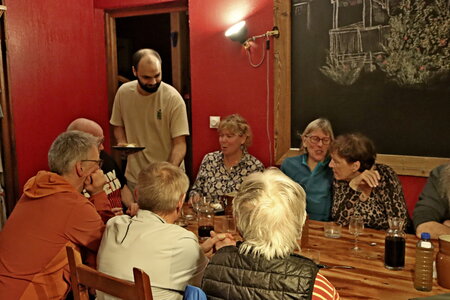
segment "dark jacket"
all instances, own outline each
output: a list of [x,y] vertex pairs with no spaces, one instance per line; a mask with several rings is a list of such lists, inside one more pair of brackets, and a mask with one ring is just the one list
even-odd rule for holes
[[228,299],[232,300],[241,299],[250,299],[254,300],[259,299],[275,300],[282,299],[311,299],[315,280],[318,269],[317,265],[307,258],[294,254],[284,258],[276,258],[268,260],[261,256],[255,256],[251,253],[244,255],[239,253],[237,247],[230,246],[222,248],[215,254],[205,270],[202,284],[202,288],[210,300],[223,299]]

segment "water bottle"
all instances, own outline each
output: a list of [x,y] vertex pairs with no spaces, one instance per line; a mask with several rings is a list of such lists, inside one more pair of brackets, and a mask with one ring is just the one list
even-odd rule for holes
[[433,283],[433,269],[434,247],[430,240],[430,234],[425,232],[421,234],[421,240],[418,241],[416,248],[415,274],[414,281],[414,286],[416,290],[423,291],[431,291]]

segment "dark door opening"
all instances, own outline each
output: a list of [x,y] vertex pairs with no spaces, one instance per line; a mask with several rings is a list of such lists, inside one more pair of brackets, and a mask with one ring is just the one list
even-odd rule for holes
[[[107,42],[109,90],[108,94],[109,102],[109,113],[111,113],[115,93],[120,84],[135,79],[131,68],[132,64],[131,60],[133,53],[142,48],[150,48],[156,50],[162,57],[162,80],[176,88],[185,100],[190,128],[191,124],[189,49],[189,37],[187,8],[182,6],[164,9],[156,8],[153,12],[151,7],[142,8],[142,13],[138,7],[134,12],[122,11],[111,12],[106,14],[107,19],[106,26]],[[191,138],[187,136],[187,151],[184,161],[187,174],[192,181],[192,151]],[[112,139],[114,134],[110,131]]]

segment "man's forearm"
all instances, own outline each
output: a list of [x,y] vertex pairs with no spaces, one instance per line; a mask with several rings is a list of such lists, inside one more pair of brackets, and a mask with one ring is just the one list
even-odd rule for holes
[[168,162],[176,166],[180,166],[180,165],[184,158],[186,153],[186,143],[184,135],[173,139],[172,140],[172,147],[170,155]]
[[[416,236],[420,238],[421,233],[426,232],[430,233],[431,238],[433,239],[437,239],[440,235],[449,234],[450,234],[450,227],[440,223],[434,221],[430,221],[421,224],[417,226],[416,232]],[[449,222],[447,221],[444,223],[448,224]]]
[[117,144],[127,144],[127,140],[125,130],[125,128],[120,126],[113,126],[113,130],[115,138],[117,142]]

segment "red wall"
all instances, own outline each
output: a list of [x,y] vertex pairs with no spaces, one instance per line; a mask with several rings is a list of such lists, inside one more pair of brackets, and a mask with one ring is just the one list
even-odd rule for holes
[[[72,119],[82,116],[96,120],[104,127],[108,145],[108,120],[103,10],[92,7],[111,8],[166,2],[173,2],[177,0],[81,0],[68,2],[59,0],[5,0],[8,9],[5,16],[10,89],[14,122],[20,187],[39,170],[47,168],[47,152],[51,143]],[[225,0],[221,1],[189,0],[192,97],[192,127],[194,167],[196,171],[205,153],[218,149],[217,131],[208,127],[210,115],[225,116],[232,113],[240,113],[249,121],[254,133],[254,141],[250,151],[266,165],[270,165],[269,142],[266,132],[266,61],[258,70],[251,67],[241,46],[224,37],[224,31],[231,25],[242,19],[247,19],[249,35],[261,34],[273,27],[273,0]],[[401,177],[407,199],[415,200],[425,179]],[[270,96],[269,111],[270,140],[273,144],[273,100]],[[253,58],[255,62],[259,60],[261,47],[257,47]],[[269,84],[272,88],[272,67],[269,71],[270,77]]]
[[106,89],[106,77],[103,24],[103,13],[93,9],[93,0],[80,0],[67,2],[59,0],[42,0],[38,1],[20,0],[6,0],[7,10],[5,14],[5,23],[7,43],[7,55],[9,70],[10,93],[14,121],[19,180],[20,187],[40,169],[47,169],[47,154],[49,147],[56,136],[63,131],[72,119],[82,116],[97,120],[105,129],[108,123]]
[[[262,34],[273,27],[273,0],[240,0],[212,1],[190,0],[189,5],[191,56],[192,119],[194,168],[198,167],[204,155],[208,152],[218,150],[218,136],[216,130],[209,128],[209,116],[224,116],[234,113],[238,113],[244,116],[251,125],[254,135],[253,146],[248,150],[267,166],[269,162],[269,143],[266,132],[266,68],[267,60],[261,67],[256,69],[250,66],[246,55],[241,45],[226,38],[224,33],[228,27],[243,19],[247,20],[248,32],[249,36]],[[269,116],[270,136],[273,141],[273,98],[271,95],[269,106],[270,111]],[[256,62],[260,60],[261,46],[253,49],[257,51],[253,59]],[[270,86],[272,86],[272,70],[270,66]]]

